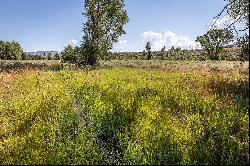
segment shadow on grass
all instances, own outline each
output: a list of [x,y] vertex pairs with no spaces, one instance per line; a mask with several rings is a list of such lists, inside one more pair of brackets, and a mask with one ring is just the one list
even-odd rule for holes
[[212,90],[213,92],[218,94],[222,96],[225,94],[229,94],[235,96],[241,96],[247,98],[249,98],[249,79],[233,80],[224,79],[222,80],[216,80],[212,79],[208,84],[208,85]]

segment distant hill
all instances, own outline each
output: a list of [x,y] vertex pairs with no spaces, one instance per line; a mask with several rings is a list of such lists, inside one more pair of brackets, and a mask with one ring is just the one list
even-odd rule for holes
[[56,54],[59,54],[60,56],[61,52],[55,51],[37,51],[35,52],[24,52],[31,55],[33,55],[31,56],[37,55],[41,56],[46,55],[46,56],[50,54],[53,56]]

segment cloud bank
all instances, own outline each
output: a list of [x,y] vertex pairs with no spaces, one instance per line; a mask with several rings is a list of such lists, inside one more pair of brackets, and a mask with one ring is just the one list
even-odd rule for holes
[[140,36],[144,39],[142,41],[145,46],[147,42],[150,42],[153,51],[158,51],[165,46],[166,46],[167,49],[171,48],[172,46],[176,47],[180,47],[184,49],[195,49],[200,48],[200,44],[196,42],[191,40],[189,37],[185,36],[181,36],[174,33],[170,31],[168,31],[163,34],[152,31],[147,31],[149,32],[145,32]]

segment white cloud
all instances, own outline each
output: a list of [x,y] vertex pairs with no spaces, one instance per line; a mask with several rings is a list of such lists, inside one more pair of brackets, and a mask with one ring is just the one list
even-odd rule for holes
[[155,31],[147,31],[149,32],[145,32],[140,36],[142,36],[144,45],[146,45],[147,42],[150,42],[151,44],[152,50],[157,50],[161,49],[164,46],[165,42],[163,37],[162,34],[154,32]]
[[[224,16],[223,18],[219,19],[213,19],[212,21],[212,25],[209,26],[209,29],[216,28],[222,29],[225,28],[235,22],[235,20],[233,19],[228,15]],[[235,30],[239,31],[240,30],[244,29],[245,23],[246,22],[238,22],[234,24],[235,28]]]
[[209,29],[214,28],[220,28],[221,29],[226,27],[226,26],[231,24],[232,22],[233,24],[233,21],[228,15],[220,19],[213,19],[212,22],[212,26],[209,27]]
[[127,40],[119,40],[119,42],[115,43],[113,49],[113,51],[117,52],[121,52],[124,51],[124,48],[127,44],[128,43]]
[[70,45],[73,47],[79,46],[78,41],[74,39],[73,39],[67,44]]
[[146,42],[150,42],[153,51],[157,51],[166,46],[166,48],[171,48],[172,46],[177,47],[179,47],[187,49],[191,49],[200,48],[200,47],[199,43],[197,43],[191,40],[189,37],[185,36],[179,36],[176,34],[170,31],[168,31],[164,34],[159,33],[152,31],[147,31],[149,32],[145,32],[141,35],[143,39],[143,44],[146,45]]

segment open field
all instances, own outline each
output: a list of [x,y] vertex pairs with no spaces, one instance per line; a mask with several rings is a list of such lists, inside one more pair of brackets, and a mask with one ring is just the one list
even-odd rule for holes
[[[0,164],[249,164],[249,88],[248,63],[244,63],[242,68],[239,62],[200,62],[177,62],[169,61],[158,63],[158,67],[153,67],[146,68],[146,63],[155,66],[156,62],[130,61],[133,68],[124,67],[125,61],[111,61],[100,64],[107,67],[94,70],[66,69],[62,67],[57,70],[49,68],[45,70],[37,68],[8,70],[3,70],[0,75]],[[213,70],[204,70],[210,67],[217,67],[220,72]]]

